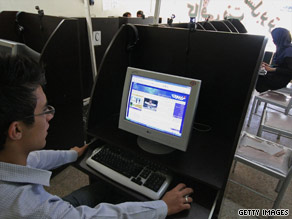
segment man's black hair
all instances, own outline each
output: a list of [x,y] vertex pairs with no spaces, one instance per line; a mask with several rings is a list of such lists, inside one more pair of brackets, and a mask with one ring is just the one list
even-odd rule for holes
[[34,123],[34,116],[26,119],[23,119],[28,116],[33,115],[37,102],[35,94],[33,92],[40,86],[45,86],[45,76],[43,68],[39,64],[28,58],[20,56],[9,56],[0,56],[0,150],[4,149],[4,145],[7,137],[7,132],[9,127],[12,122],[17,121],[23,121],[25,124],[30,125]]
[[123,15],[123,17],[129,17],[127,16],[132,14],[129,12],[125,12]]

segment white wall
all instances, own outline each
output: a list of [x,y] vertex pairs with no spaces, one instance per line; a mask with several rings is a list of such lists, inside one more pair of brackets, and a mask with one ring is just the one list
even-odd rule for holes
[[275,47],[272,41],[270,31],[277,27],[283,27],[287,29],[292,33],[292,0],[202,0],[202,2],[199,0],[162,0],[161,11],[160,15],[166,17],[170,17],[172,13],[176,15],[174,22],[189,22],[190,12],[193,16],[200,17],[199,22],[206,19],[203,17],[211,16],[211,20],[223,20],[225,16],[240,19],[250,34],[265,35],[268,39],[268,43],[266,49],[270,51],[274,51]]
[[44,11],[46,15],[63,16],[84,16],[83,1],[81,0],[1,0],[0,3],[0,7],[1,11],[7,10],[8,11],[23,11],[33,13],[37,13],[37,10],[35,8],[36,4],[37,5]]
[[[222,20],[225,15],[237,17],[242,17],[242,21],[249,33],[263,35],[269,38],[267,49],[273,51],[274,46],[270,37],[270,33],[271,29],[269,24],[272,20],[273,28],[278,27],[283,27],[288,29],[292,34],[292,0],[161,0],[160,18],[162,16],[164,24],[172,14],[176,15],[174,22],[188,22],[189,18],[190,12],[194,14],[196,8],[197,10],[196,16],[202,18],[199,20],[204,20],[203,14],[213,15],[213,19],[217,19]],[[69,17],[85,17],[84,0],[0,0],[0,10],[17,11],[24,11],[33,13],[37,13],[34,6],[38,5],[43,10],[46,15],[62,16]],[[146,16],[154,16],[155,4],[156,0],[94,0],[95,4],[90,7],[91,16],[96,17],[121,16],[124,12],[129,11],[134,18],[138,10],[143,10]],[[189,11],[192,6],[194,11]],[[203,7],[199,8],[200,4]]]
[[[85,17],[84,2],[83,0],[0,0],[0,11],[23,11],[33,13],[37,13],[35,6],[37,5],[43,10],[46,15],[60,16],[71,17]],[[143,10],[146,16],[153,16],[154,14],[155,0],[95,0],[95,5],[90,6],[91,16],[94,17],[123,16],[121,15],[128,10],[133,15],[131,16],[136,16],[136,12],[139,10]]]

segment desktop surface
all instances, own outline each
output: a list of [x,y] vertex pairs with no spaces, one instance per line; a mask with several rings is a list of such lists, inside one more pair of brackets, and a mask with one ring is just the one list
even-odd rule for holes
[[221,148],[224,147],[224,143],[230,144],[227,139],[217,134],[219,133],[214,129],[208,132],[204,132],[194,131],[190,140],[188,148],[186,152],[176,150],[168,154],[160,155],[156,155],[143,151],[137,144],[137,136],[122,130],[118,128],[118,116],[113,116],[97,127],[88,131],[89,134],[94,136],[109,144],[140,154],[145,157],[166,166],[175,173],[182,174],[196,180],[207,184],[216,189],[221,189],[224,184],[225,174],[227,174],[228,166],[227,155],[222,152]]
[[[177,175],[172,181],[171,185],[169,186],[169,190],[176,186],[179,183],[183,182],[187,185],[194,188],[196,192],[192,196],[194,201],[191,205],[191,209],[183,211],[177,214],[166,217],[168,218],[185,218],[189,219],[198,218],[209,218],[210,210],[214,204],[216,200],[218,192],[216,189],[207,187],[200,183],[194,183],[192,179],[181,175]],[[134,200],[141,201],[147,201],[152,200],[145,196],[138,193],[114,181],[102,174],[96,171],[90,167],[86,164],[86,160],[90,157],[93,151],[98,147],[104,144],[102,140],[97,140],[92,143],[87,151],[83,157],[79,161],[76,167],[89,174],[90,178],[94,180],[96,179],[101,180],[113,185],[123,193],[124,192]]]

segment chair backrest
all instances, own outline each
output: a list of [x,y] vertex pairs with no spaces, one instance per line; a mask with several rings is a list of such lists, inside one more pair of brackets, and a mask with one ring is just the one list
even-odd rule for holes
[[292,95],[292,81],[290,82],[289,82],[287,86],[283,88],[276,90],[278,92],[289,94],[291,97]]
[[235,159],[252,167],[280,179],[284,179],[292,167],[291,166],[292,150],[284,146],[267,140],[251,134],[244,132],[242,132],[238,145]]
[[290,156],[289,163],[289,167],[288,172],[286,178],[286,180],[290,181],[292,178],[292,156]]
[[287,114],[291,108],[292,106],[292,97],[288,95],[278,91],[268,91],[259,95],[258,96],[258,97],[260,100],[261,101],[271,104],[281,107],[285,109],[285,114]]
[[279,192],[275,200],[273,207],[273,209],[275,209],[279,208],[281,202],[284,196],[292,178],[292,156],[290,156],[290,166],[288,170],[287,174],[284,180],[279,185],[281,186],[277,188],[279,189],[275,191]]
[[286,108],[285,109],[285,114],[287,115],[292,107],[292,95],[291,97],[292,93],[292,91],[289,97],[286,97],[290,99],[288,103]]
[[[292,106],[292,97],[291,97],[287,107],[289,110]],[[292,93],[291,92],[291,94],[292,94]]]

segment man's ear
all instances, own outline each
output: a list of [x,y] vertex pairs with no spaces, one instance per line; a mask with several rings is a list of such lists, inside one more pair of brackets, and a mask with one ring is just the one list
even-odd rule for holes
[[12,140],[20,140],[22,137],[22,128],[19,121],[14,121],[16,122],[12,122],[9,127],[8,130],[8,137]]

